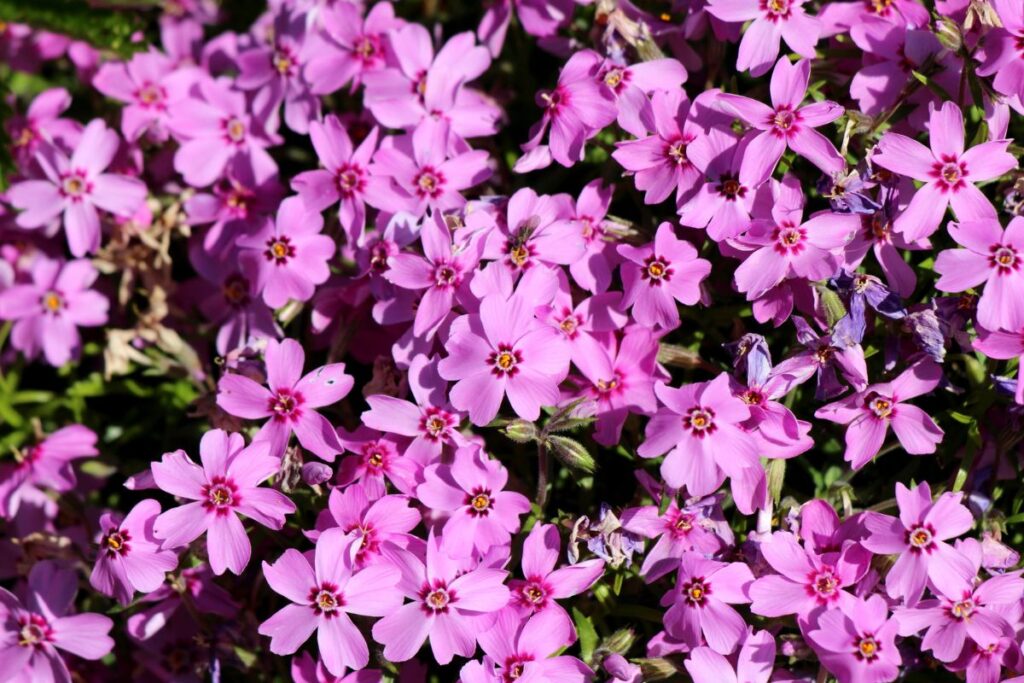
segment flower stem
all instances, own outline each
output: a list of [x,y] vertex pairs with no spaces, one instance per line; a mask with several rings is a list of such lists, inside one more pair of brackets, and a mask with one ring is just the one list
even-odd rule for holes
[[548,483],[550,476],[551,463],[547,447],[542,441],[538,445],[538,464],[537,487],[535,502],[542,513],[546,505],[548,494]]

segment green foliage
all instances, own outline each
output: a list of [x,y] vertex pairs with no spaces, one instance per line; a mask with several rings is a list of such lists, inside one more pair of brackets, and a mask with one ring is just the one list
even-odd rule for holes
[[[122,55],[128,55],[146,46],[141,43],[132,43],[132,35],[141,29],[142,24],[134,13],[98,8],[82,0],[0,0],[0,21],[25,24],[87,42],[96,48],[110,50]],[[154,2],[128,1],[118,5],[131,5],[140,8],[153,6]]]

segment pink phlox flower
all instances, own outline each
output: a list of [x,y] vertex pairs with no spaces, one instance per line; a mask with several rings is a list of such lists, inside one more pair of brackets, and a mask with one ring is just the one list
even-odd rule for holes
[[389,54],[389,45],[385,38],[386,33],[404,25],[404,20],[395,17],[393,5],[389,2],[380,2],[373,5],[363,18],[361,7],[352,3],[342,2],[325,7],[320,15],[323,26],[322,32],[312,35],[305,45],[306,55],[305,77],[311,84],[313,94],[322,95],[335,92],[351,81],[353,90],[360,85],[366,75],[385,68]]
[[945,542],[966,533],[974,523],[970,510],[961,503],[962,493],[943,493],[933,503],[928,482],[923,482],[913,489],[909,489],[901,483],[896,483],[896,497],[900,510],[899,518],[877,514],[866,517],[864,523],[870,535],[860,542],[867,549],[876,554],[899,554],[898,558],[886,576],[886,588],[890,598],[903,598],[905,606],[912,607],[919,602],[928,579],[937,585],[946,585],[955,579],[953,573],[970,580],[977,574],[969,559]]
[[574,306],[568,279],[563,270],[557,270],[556,274],[558,285],[551,303],[536,307],[535,313],[537,317],[559,331],[569,345],[574,364],[595,352],[609,333],[623,330],[630,317],[620,309],[621,292],[608,292],[585,298]]
[[850,602],[844,602],[820,615],[813,624],[802,624],[802,630],[824,666],[842,683],[884,683],[896,680],[902,659],[895,642],[898,626],[897,619],[888,618],[888,609],[884,598],[876,594],[866,599],[856,598]]
[[7,192],[7,200],[21,211],[15,221],[22,228],[38,228],[46,225],[62,214],[64,231],[71,254],[80,257],[99,249],[101,238],[100,209],[123,219],[131,217],[142,205],[147,195],[146,185],[140,179],[116,173],[105,172],[111,164],[120,145],[119,137],[100,119],[95,119],[87,125],[70,157],[54,145],[43,142],[36,153],[36,159],[44,174],[43,178],[26,180],[13,184]]
[[[492,681],[496,683],[513,680],[519,683],[546,683],[552,681],[563,683],[584,683],[594,680],[594,672],[576,657],[558,653],[576,641],[576,634],[571,621],[564,620],[552,612],[542,612],[523,617],[510,608],[500,612],[493,626],[479,636],[480,645],[485,654],[483,668],[494,678],[480,677],[476,681]],[[474,679],[462,675],[462,683],[474,683]]]
[[382,671],[375,669],[363,669],[351,672],[341,677],[335,676],[328,671],[322,659],[314,659],[307,650],[293,657],[291,661],[290,673],[292,677],[293,683],[384,683]]
[[768,683],[773,671],[776,654],[776,642],[769,631],[755,632],[751,629],[743,639],[736,664],[731,663],[728,659],[711,648],[702,646],[694,649],[685,663],[686,668],[695,683]]
[[620,245],[617,252],[625,259],[620,268],[624,289],[622,304],[623,310],[632,307],[632,315],[639,324],[652,328],[658,327],[670,330],[680,325],[677,302],[686,306],[693,306],[701,300],[701,283],[711,272],[711,262],[698,257],[697,249],[690,243],[677,237],[672,223],[666,221],[659,225],[653,243],[644,246]]
[[651,97],[658,94],[672,92],[683,92],[682,85],[687,79],[686,69],[679,60],[670,57],[642,61],[632,64],[625,64],[610,60],[606,60],[599,70],[597,76],[608,88],[614,96],[618,110],[617,121],[620,127],[635,136],[639,137],[644,135],[651,118]]
[[96,561],[90,579],[90,584],[101,593],[115,598],[123,605],[131,604],[135,591],[150,593],[160,588],[164,582],[166,573],[177,567],[178,559],[174,551],[161,549],[159,540],[154,536],[153,529],[155,521],[161,510],[160,504],[154,499],[145,499],[137,504],[123,517],[108,512],[100,518],[100,535]]
[[868,532],[864,525],[865,514],[856,515],[841,521],[832,505],[822,499],[814,499],[802,504],[799,514],[798,533],[807,549],[831,561],[851,543],[857,543],[867,536]]
[[984,142],[964,152],[964,115],[954,102],[947,102],[940,107],[933,107],[929,121],[930,149],[913,139],[899,133],[887,132],[879,142],[872,162],[895,173],[913,178],[924,183],[915,193],[906,209],[896,218],[893,228],[911,241],[931,235],[939,226],[949,205],[959,221],[995,220],[995,209],[989,200],[973,183],[994,179],[1017,167],[1017,160],[1006,151],[1010,141],[1005,139]]
[[468,441],[458,429],[463,417],[459,412],[453,409],[447,400],[447,383],[438,373],[439,358],[419,355],[412,360],[408,372],[409,386],[415,401],[410,401],[382,394],[368,396],[366,400],[371,408],[360,416],[364,424],[375,429],[412,438],[412,443],[406,448],[405,455],[418,463],[431,464],[439,459],[445,447],[459,447],[468,445]]
[[750,418],[750,408],[731,392],[729,375],[722,374],[710,381],[672,388],[662,383],[655,384],[655,393],[664,406],[647,424],[644,441],[637,450],[639,457],[650,458],[667,454],[661,466],[662,475],[668,485],[677,489],[685,487],[690,496],[706,496],[717,490],[728,475],[738,508],[747,515],[763,504],[766,491],[765,474],[758,457],[756,440],[741,425]]
[[384,544],[389,543],[405,548],[415,541],[409,532],[419,524],[422,518],[419,511],[409,506],[409,498],[398,495],[385,495],[372,501],[361,487],[349,486],[344,489],[336,488],[331,491],[327,509],[321,511],[314,531],[306,532],[307,537],[315,541],[327,529],[339,527],[347,534],[354,536],[357,542],[352,546],[351,551],[353,565],[358,568],[380,563],[383,557],[382,550]]
[[81,124],[71,119],[62,118],[61,115],[71,106],[72,98],[65,88],[50,88],[40,93],[32,100],[24,114],[14,114],[5,123],[4,127],[9,137],[13,155],[22,171],[28,173],[32,172],[36,153],[43,143],[56,144],[63,148],[72,148],[76,146],[82,130]]
[[526,33],[539,39],[538,42],[545,50],[559,54],[559,48],[568,40],[557,37],[559,30],[566,27],[572,19],[576,3],[572,0],[498,0],[488,6],[478,26],[477,33],[480,41],[488,47],[492,56],[496,58],[501,52],[513,14],[513,9],[520,25]]
[[753,138],[749,136],[739,139],[729,131],[712,127],[704,137],[699,138],[687,148],[688,159],[702,172],[702,182],[696,192],[685,198],[678,198],[680,223],[684,226],[696,228],[706,228],[708,236],[714,241],[719,242],[735,237],[745,231],[751,224],[751,212],[754,207],[758,186],[764,179],[751,177],[752,166],[742,164],[749,143]]
[[[979,327],[979,335],[973,343],[974,348],[989,357],[996,359],[1009,359],[1016,358],[1024,360],[1024,328],[1017,332],[989,331]],[[1018,369],[1018,376],[1015,397],[1015,401],[1019,404],[1024,404],[1024,377],[1021,376],[1024,371],[1024,362],[1020,362]]]
[[657,541],[646,553],[640,571],[646,582],[652,582],[677,568],[685,552],[693,551],[703,556],[710,557],[722,551],[731,540],[731,530],[724,539],[720,534],[721,524],[720,513],[716,513],[714,505],[717,501],[713,498],[689,501],[681,508],[674,496],[662,515],[657,504],[624,510],[622,516],[622,526],[629,531]]
[[474,552],[485,553],[492,547],[508,544],[512,535],[520,529],[520,517],[531,509],[529,501],[523,494],[505,490],[509,474],[499,461],[487,457],[479,446],[471,446],[456,450],[452,465],[440,464],[428,466],[423,472],[423,482],[416,489],[417,498],[429,508],[451,514],[444,525],[445,538],[459,538],[459,543],[449,547],[454,558],[464,557]]
[[110,653],[115,641],[108,635],[114,624],[107,616],[93,613],[67,614],[72,607],[77,589],[77,578],[72,570],[62,568],[54,561],[37,562],[29,573],[25,600],[21,600],[6,590],[0,587],[0,679],[7,681],[54,681],[58,683],[70,683],[72,678],[60,651],[88,660],[98,660]]
[[902,32],[907,32],[910,27],[921,29],[927,28],[931,20],[927,9],[916,0],[895,0],[877,3],[855,0],[851,2],[829,2],[822,6],[818,16],[823,28],[822,37],[829,37],[843,33],[855,32],[858,27],[871,23],[884,23],[897,28]]
[[[936,62],[946,68],[935,75],[936,82],[945,88],[950,78],[956,79],[955,69],[950,58],[946,56],[935,34],[927,28],[927,17],[920,30],[908,30],[906,25],[876,18],[870,18],[850,28],[850,38],[866,55],[865,63],[850,82],[850,97],[857,101],[862,112],[871,116],[877,116],[898,101],[907,78],[927,62]],[[935,99],[935,95],[928,91],[914,93],[907,98],[909,103],[916,106],[912,120],[916,120],[919,110]],[[920,8],[918,3],[899,0]],[[862,5],[868,3],[848,3]]]
[[271,444],[266,441],[256,441],[246,447],[241,434],[229,434],[221,430],[211,430],[204,435],[200,443],[201,466],[196,464],[183,450],[165,454],[160,461],[152,464],[153,477],[161,490],[192,502],[165,511],[156,518],[152,533],[162,541],[162,548],[171,549],[186,546],[207,531],[207,546],[211,568],[217,576],[228,570],[238,575],[244,570],[250,560],[251,546],[239,515],[243,515],[270,529],[277,530],[284,526],[285,516],[295,511],[295,504],[279,491],[258,485],[279,470],[280,459],[270,454]]
[[77,480],[72,464],[73,460],[98,456],[96,433],[82,425],[74,424],[62,428],[46,436],[42,440],[19,451],[17,462],[0,464],[0,516],[10,520],[16,518],[23,499],[42,488],[51,489],[58,492],[66,492],[75,489]]
[[337,485],[346,486],[357,485],[362,488],[370,500],[376,500],[387,493],[387,482],[403,494],[413,495],[422,467],[434,460],[420,462],[407,455],[408,448],[402,448],[405,441],[366,427],[360,427],[353,434],[338,430],[339,440],[346,451],[355,454],[344,457],[341,461],[337,477]]
[[808,59],[816,57],[815,48],[823,27],[818,19],[807,14],[803,8],[804,0],[773,0],[766,2],[755,0],[709,0],[707,12],[718,19],[728,22],[742,23],[753,19],[747,27],[740,43],[736,66],[738,71],[750,71],[752,76],[760,76],[767,72],[779,54],[781,38],[795,52]]
[[38,253],[32,262],[29,273],[32,282],[15,284],[0,291],[0,319],[12,321],[11,344],[31,360],[41,351],[49,364],[58,367],[77,357],[82,349],[78,327],[96,327],[104,325],[108,319],[109,302],[105,296],[91,288],[100,274],[88,259],[78,259],[62,263]]
[[863,349],[859,344],[853,344],[846,348],[835,346],[831,334],[819,334],[803,317],[793,316],[793,322],[797,330],[797,339],[805,348],[777,364],[771,373],[777,377],[785,377],[792,387],[804,382],[816,375],[818,381],[814,397],[818,400],[828,400],[841,394],[846,390],[839,381],[836,373],[836,369],[855,390],[862,391],[866,388],[868,379]]
[[905,402],[930,392],[937,387],[943,376],[941,367],[930,360],[917,362],[890,382],[870,385],[863,390],[818,409],[814,417],[848,425],[844,458],[855,469],[859,469],[871,461],[881,448],[891,426],[904,450],[909,454],[920,455],[934,453],[945,433],[926,412]]
[[[181,620],[183,614],[190,623],[194,621],[184,605],[183,594],[168,581],[156,590],[137,598],[140,604],[153,605],[128,617],[126,627],[127,634],[136,642],[148,642],[160,637],[170,624]],[[202,564],[197,567],[182,569],[178,575],[181,586],[200,613],[215,615],[224,619],[233,619],[237,616],[239,607],[229,593],[215,583],[213,573],[209,565]]]
[[440,538],[431,534],[427,540],[425,560],[406,550],[390,547],[384,549],[385,555],[401,572],[402,578],[395,592],[412,600],[376,623],[372,630],[374,639],[384,645],[384,656],[390,661],[401,662],[412,658],[429,637],[433,658],[440,664],[449,664],[455,655],[471,658],[476,650],[478,636],[493,625],[497,612],[508,604],[509,592],[504,582],[508,572],[484,566],[465,571],[447,554],[450,544],[442,544]]
[[870,568],[871,554],[858,544],[848,544],[840,553],[824,556],[801,546],[793,533],[777,532],[760,544],[760,551],[767,562],[776,573],[763,576],[755,580],[750,589],[751,609],[755,614],[770,617],[779,617],[791,614],[805,616],[818,609],[829,608],[852,601],[854,596],[844,589],[855,586]]
[[1002,24],[1001,28],[991,29],[985,36],[982,54],[983,62],[976,72],[980,76],[987,77],[995,75],[992,84],[996,91],[1008,97],[1016,97],[1024,100],[1024,57],[1020,47],[1024,42],[1024,8],[1012,0],[992,0],[992,4]]
[[359,537],[339,529],[331,529],[322,533],[317,541],[313,562],[297,550],[289,549],[273,564],[263,563],[263,573],[271,589],[292,601],[260,625],[259,634],[271,637],[270,650],[276,654],[293,654],[316,631],[320,655],[328,671],[337,676],[343,675],[346,668],[364,669],[369,661],[369,651],[364,637],[349,615],[380,617],[393,613],[402,604],[402,595],[396,588],[403,575],[396,567],[384,564],[360,570],[352,563],[352,556],[359,543]]
[[594,294],[606,292],[611,284],[613,268],[621,260],[615,249],[616,233],[616,224],[606,218],[614,189],[612,185],[605,184],[598,179],[587,184],[580,193],[571,216],[557,220],[569,222],[583,239],[585,246],[584,255],[569,262],[568,266],[573,281],[582,288]]
[[664,617],[665,627],[669,635],[680,640],[692,649],[705,644],[718,654],[729,655],[734,651],[747,631],[746,623],[732,605],[750,603],[749,589],[754,579],[749,567],[741,562],[725,563],[704,559],[694,552],[685,552],[680,562],[675,587],[662,598],[661,605],[669,608]]
[[236,244],[242,251],[239,260],[243,271],[254,283],[266,304],[272,308],[280,308],[290,301],[307,301],[312,298],[317,285],[325,283],[330,275],[329,260],[335,255],[336,245],[330,236],[322,234],[323,219],[320,213],[308,210],[300,197],[292,196],[281,203],[275,219],[265,219],[260,229],[237,239]]
[[353,377],[345,373],[345,364],[339,363],[323,366],[302,375],[306,352],[296,340],[286,339],[280,342],[270,340],[265,351],[267,386],[263,386],[246,376],[238,373],[229,373],[222,376],[218,384],[217,404],[228,413],[247,419],[269,418],[255,438],[269,441],[272,455],[278,457],[282,455],[293,431],[302,446],[325,460],[331,461],[342,449],[333,426],[315,409],[336,403],[348,394],[354,383]]
[[751,139],[744,152],[743,167],[755,186],[770,177],[787,147],[810,161],[827,174],[843,171],[846,164],[832,143],[815,129],[830,123],[844,114],[844,107],[832,101],[826,100],[801,106],[806,96],[810,75],[810,59],[803,59],[793,64],[785,56],[778,61],[772,74],[770,88],[771,106],[744,96],[722,93],[717,96],[720,106],[736,115],[757,131],[749,134]]

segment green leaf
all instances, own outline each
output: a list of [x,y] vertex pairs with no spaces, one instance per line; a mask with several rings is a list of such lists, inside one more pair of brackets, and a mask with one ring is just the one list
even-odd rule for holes
[[87,42],[96,48],[110,50],[124,57],[146,48],[145,42],[132,43],[132,36],[143,27],[137,12],[124,12],[94,7],[84,0],[0,0],[0,21],[26,24],[34,28],[46,30]]
[[572,610],[574,623],[575,623],[579,639],[581,651],[581,658],[585,661],[590,661],[599,640],[597,632],[590,617],[582,614],[575,606]]

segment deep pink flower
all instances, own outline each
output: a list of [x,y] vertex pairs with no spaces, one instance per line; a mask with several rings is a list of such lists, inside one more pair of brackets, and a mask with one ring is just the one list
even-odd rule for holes
[[750,603],[749,588],[754,578],[748,566],[742,562],[726,563],[703,559],[696,552],[684,552],[680,563],[675,587],[662,598],[662,606],[670,606],[664,617],[666,632],[694,649],[706,642],[711,649],[720,654],[729,655],[734,651],[747,630],[744,620],[731,605]]
[[320,655],[328,671],[337,676],[343,675],[346,668],[363,669],[369,662],[369,652],[365,639],[348,614],[379,617],[393,613],[402,604],[402,594],[397,588],[401,575],[398,569],[389,565],[377,565],[370,569],[356,570],[351,561],[353,547],[361,541],[356,534],[347,535],[342,529],[332,529],[322,533],[317,541],[314,562],[298,551],[290,548],[273,564],[263,563],[263,573],[272,589],[293,602],[259,625],[259,634],[271,637],[270,650],[276,654],[293,654],[316,631]]
[[870,554],[857,544],[849,544],[839,554],[820,555],[809,548],[803,548],[791,533],[777,532],[758,546],[767,563],[778,573],[761,576],[750,587],[751,611],[762,616],[777,617],[794,614],[804,617],[820,607],[831,607],[852,600],[854,596],[842,589],[855,585],[870,568]]
[[74,424],[62,428],[48,435],[37,443],[29,446],[19,452],[17,462],[0,464],[0,516],[12,520],[18,513],[23,497],[40,488],[47,488],[59,492],[67,492],[75,488],[77,481],[72,464],[73,460],[95,456],[99,453],[96,448],[97,438],[95,433],[82,425]]
[[622,305],[624,309],[632,306],[632,313],[637,322],[648,327],[674,328],[681,324],[676,301],[686,306],[694,306],[701,298],[700,283],[711,273],[711,263],[697,256],[697,250],[692,244],[676,237],[672,222],[662,222],[659,227],[653,243],[640,247],[629,245],[620,245],[617,252],[627,260],[620,266],[624,289]]
[[948,585],[956,580],[957,575],[970,580],[976,573],[969,560],[951,547],[946,541],[966,533],[974,523],[970,511],[961,503],[962,493],[943,493],[933,503],[930,488],[926,481],[911,490],[901,483],[896,483],[896,497],[900,510],[899,518],[876,514],[865,517],[865,525],[870,535],[860,542],[867,549],[876,554],[898,554],[898,558],[886,576],[886,589],[891,598],[902,598],[907,606],[915,606],[922,596],[927,581],[931,580],[936,585]]
[[1024,51],[1021,47],[1024,43],[1024,7],[1012,0],[992,0],[992,6],[996,11],[1002,24],[1002,28],[994,28],[986,33],[983,51],[983,62],[976,72],[980,76],[987,77],[995,75],[992,84],[996,91],[1011,98],[1015,96],[1024,101]]
[[396,495],[385,495],[375,500],[370,500],[362,487],[350,486],[344,489],[334,488],[329,496],[327,509],[321,512],[317,520],[317,532],[306,532],[307,536],[315,540],[326,529],[339,527],[347,534],[353,535],[359,543],[350,549],[349,555],[354,567],[359,568],[381,563],[382,549],[387,542],[400,547],[408,547],[415,538],[408,533],[421,522],[422,517],[419,511],[410,507],[408,497]]
[[715,497],[680,507],[675,498],[671,499],[663,514],[657,505],[629,508],[622,512],[622,525],[626,530],[644,537],[659,539],[646,553],[640,573],[649,583],[676,569],[679,561],[687,551],[694,551],[704,556],[715,556],[727,545],[715,530],[720,521],[713,518]]
[[457,449],[451,465],[443,464],[431,465],[423,471],[423,482],[416,489],[417,498],[425,505],[435,510],[450,513],[444,527],[445,538],[460,538],[459,544],[448,547],[455,557],[466,557],[475,551],[484,554],[492,547],[508,544],[512,535],[520,529],[520,517],[531,509],[529,500],[520,493],[504,490],[508,479],[508,473],[498,460],[487,457],[478,445]]
[[[864,65],[851,79],[849,87],[851,98],[857,101],[860,111],[870,116],[877,116],[899,102],[907,78],[927,63],[947,67],[929,77],[942,87],[957,87],[958,71],[962,68],[954,62],[952,55],[945,51],[936,36],[928,26],[928,16],[923,6],[912,0],[896,0],[891,7],[897,4],[925,11],[924,22],[916,24],[921,30],[908,30],[907,25],[873,17],[855,24],[850,31],[851,40],[865,53]],[[930,91],[919,91],[906,98],[909,103],[918,107],[912,112],[912,121],[923,111],[927,115],[927,105],[936,96]],[[856,6],[858,11],[871,4],[861,1],[848,3],[828,3],[822,15],[830,8],[840,5]]]
[[107,323],[109,304],[105,296],[90,288],[99,274],[90,261],[79,259],[63,263],[37,253],[30,267],[31,283],[17,284],[0,291],[0,319],[14,321],[11,333],[12,345],[30,359],[34,358],[42,351],[48,363],[57,368],[80,355],[81,343],[78,327],[97,327]]
[[1019,365],[1015,399],[1018,404],[1024,404],[1024,351],[1024,328],[1017,332],[990,331],[983,329],[978,329],[979,337],[973,342],[974,348],[989,357],[997,359],[1009,359],[1016,358],[1020,359]]
[[114,623],[106,616],[91,612],[65,616],[73,604],[77,578],[72,570],[64,569],[52,561],[36,563],[29,572],[27,598],[24,603],[5,589],[0,588],[0,680],[25,682],[46,681],[69,683],[72,679],[59,650],[87,660],[99,660],[113,650],[114,642],[108,635]]
[[537,420],[542,406],[556,405],[560,398],[558,386],[568,373],[569,350],[557,331],[533,318],[530,297],[517,292],[507,299],[499,294],[487,295],[480,303],[479,313],[461,317],[453,321],[451,335],[446,345],[447,357],[442,359],[438,367],[441,376],[455,383],[450,392],[451,403],[456,409],[466,411],[474,425],[487,425],[497,414],[503,397],[507,394],[513,409],[519,417],[530,421]]
[[574,632],[572,621],[564,608],[556,600],[579,595],[590,589],[604,574],[605,564],[603,560],[596,558],[557,568],[561,545],[558,529],[555,525],[538,523],[533,527],[523,543],[521,566],[524,578],[520,580],[511,580],[508,585],[512,592],[511,604],[524,616],[543,613],[554,615]]
[[747,515],[760,505],[764,495],[764,471],[759,460],[755,440],[740,425],[750,417],[749,407],[731,393],[728,374],[721,374],[712,381],[685,385],[680,388],[672,388],[662,383],[655,384],[655,393],[664,406],[647,424],[644,441],[637,450],[638,455],[647,459],[667,453],[661,468],[662,476],[670,487],[678,489],[685,487],[690,496],[703,496],[716,492],[727,476],[731,478],[733,491],[738,508]]
[[27,180],[11,185],[6,197],[14,207],[22,210],[15,221],[23,228],[37,228],[47,224],[62,213],[65,235],[72,254],[78,258],[99,249],[101,238],[100,220],[97,208],[123,218],[131,217],[142,206],[147,194],[146,185],[139,179],[113,173],[105,173],[117,153],[120,142],[116,133],[108,128],[100,118],[89,122],[70,158],[56,146],[45,144],[38,150],[36,158],[45,175],[45,179]]
[[[611,283],[613,269],[620,259],[615,249],[615,223],[606,219],[613,192],[613,187],[596,179],[585,185],[576,202],[572,216],[559,219],[570,224],[584,240],[585,252],[581,257],[574,258],[568,263],[569,271],[574,282],[585,290],[597,294],[607,291]],[[575,246],[566,240],[565,245],[575,254]]]
[[828,100],[801,106],[807,92],[810,74],[810,59],[803,59],[794,64],[786,57],[781,57],[772,73],[770,90],[772,106],[768,106],[756,100],[735,94],[718,94],[718,100],[723,107],[733,112],[756,130],[744,153],[743,162],[744,173],[756,185],[771,175],[787,146],[799,155],[805,157],[827,174],[842,171],[846,164],[832,143],[814,129],[832,122],[844,114],[843,106]]
[[[401,440],[365,427],[361,427],[351,434],[338,429],[338,437],[345,450],[355,454],[343,458],[338,470],[337,485],[344,486],[355,484],[364,491],[370,500],[376,500],[387,493],[386,481],[402,493],[410,496],[414,493],[423,464],[408,455],[408,448],[403,454]],[[432,457],[423,462],[434,462]]]
[[154,536],[153,529],[155,521],[161,510],[159,502],[152,499],[145,499],[134,506],[123,519],[111,513],[104,514],[100,520],[101,535],[95,564],[90,579],[90,584],[100,592],[115,598],[123,605],[130,604],[135,592],[149,593],[158,589],[164,582],[166,573],[172,571],[177,565],[178,559],[173,551],[161,549],[159,540]]
[[703,182],[697,192],[684,201],[679,208],[680,223],[685,227],[706,228],[708,236],[716,242],[736,237],[749,227],[756,194],[756,188],[764,180],[750,175],[756,170],[749,164],[743,165],[747,147],[753,138],[749,136],[740,139],[727,130],[712,128],[704,138],[700,138],[686,150],[693,164],[703,172]]
[[256,440],[266,439],[271,443],[271,455],[279,457],[283,454],[291,433],[295,433],[301,446],[330,462],[342,449],[334,428],[316,409],[335,403],[348,394],[354,383],[353,377],[344,373],[345,363],[325,365],[301,376],[306,354],[299,343],[290,338],[279,342],[272,340],[267,343],[265,354],[268,386],[263,386],[243,374],[229,373],[221,377],[218,386],[217,404],[230,414],[249,419],[270,418],[260,430]]
[[889,131],[883,136],[872,159],[873,163],[894,172],[924,182],[923,186],[916,191],[906,209],[896,218],[894,229],[912,241],[932,234],[939,226],[947,207],[951,205],[958,220],[965,221],[996,219],[995,207],[973,183],[997,178],[1017,166],[1017,161],[1007,150],[1010,140],[993,140],[964,151],[964,121],[962,112],[954,102],[945,102],[941,108],[933,108],[929,121],[930,149],[910,137]]
[[902,661],[895,640],[898,625],[896,619],[888,619],[888,610],[884,599],[878,595],[872,595],[867,599],[857,598],[829,610],[818,617],[814,630],[805,630],[808,641],[826,668],[835,675],[840,683],[886,683],[897,678]]
[[767,683],[773,671],[776,654],[775,640],[767,630],[755,633],[751,630],[745,637],[735,666],[721,654],[708,647],[699,647],[692,650],[685,666],[694,683]]
[[750,70],[752,76],[759,76],[767,72],[778,55],[780,47],[780,39],[785,39],[787,45],[795,52],[806,58],[814,58],[816,45],[822,30],[821,21],[806,14],[803,8],[804,0],[772,0],[768,2],[760,0],[710,0],[706,11],[713,16],[727,22],[741,23],[753,20],[746,30],[740,43],[736,66],[739,71]]
[[177,548],[187,545],[208,531],[207,545],[210,564],[215,574],[222,575],[226,569],[240,575],[249,561],[252,548],[239,515],[243,515],[271,529],[278,530],[283,526],[286,515],[295,512],[295,504],[279,491],[258,485],[279,470],[280,459],[270,454],[271,444],[266,441],[256,441],[246,447],[241,434],[229,434],[220,429],[205,432],[200,444],[202,466],[198,465],[182,450],[166,454],[151,466],[154,480],[161,490],[193,502],[163,512],[155,521],[153,532],[165,548]]
[[1003,232],[997,219],[951,222],[947,228],[951,237],[965,248],[944,250],[936,257],[934,268],[941,276],[935,284],[936,289],[948,292],[960,292],[984,285],[977,307],[978,322],[987,329],[1016,331],[1024,327],[1024,268],[1024,217],[1016,216]]
[[23,115],[14,113],[3,126],[8,133],[14,156],[22,170],[30,169],[40,145],[56,142],[65,147],[75,147],[81,132],[81,124],[71,119],[60,118],[71,105],[71,95],[63,88],[50,88],[40,93],[34,98]]
[[921,361],[906,370],[890,382],[870,385],[857,393],[825,406],[815,411],[815,417],[847,425],[845,459],[855,469],[859,469],[868,463],[880,450],[891,425],[900,443],[908,453],[919,455],[934,453],[945,432],[922,409],[904,402],[934,390],[942,379],[942,369],[932,361]]
[[575,657],[559,654],[576,640],[574,628],[571,621],[561,619],[552,612],[541,612],[524,618],[519,616],[512,610],[504,610],[499,615],[493,626],[481,634],[479,638],[481,648],[487,656],[482,667],[486,674],[490,664],[493,680],[486,677],[476,679],[466,676],[467,669],[472,672],[474,662],[465,666],[461,675],[461,683],[474,683],[478,681],[515,681],[519,683],[587,683],[594,680],[594,674],[584,663]]
[[617,122],[621,128],[638,137],[643,136],[651,117],[651,102],[648,98],[652,98],[662,93],[673,92],[684,93],[681,86],[687,79],[686,69],[680,61],[672,57],[651,59],[627,64],[612,59],[606,60],[598,72],[598,79],[608,87],[616,101],[618,112]]
[[351,81],[354,88],[359,86],[366,75],[385,67],[389,49],[384,35],[389,31],[401,27],[404,21],[395,17],[393,5],[389,2],[380,2],[373,5],[363,18],[361,6],[347,2],[333,3],[322,9],[323,33],[313,37],[305,44],[305,51],[309,53],[305,74],[312,86],[312,91],[319,95],[335,92]]
[[466,570],[448,556],[446,546],[432,533],[427,542],[425,561],[408,551],[393,548],[385,549],[385,556],[400,569],[402,576],[396,591],[412,600],[377,622],[372,628],[373,638],[384,645],[384,656],[390,661],[401,662],[412,658],[429,637],[432,655],[439,664],[448,664],[455,655],[471,657],[476,649],[477,637],[494,623],[495,613],[507,605],[510,591],[502,584],[508,572],[483,566]]

